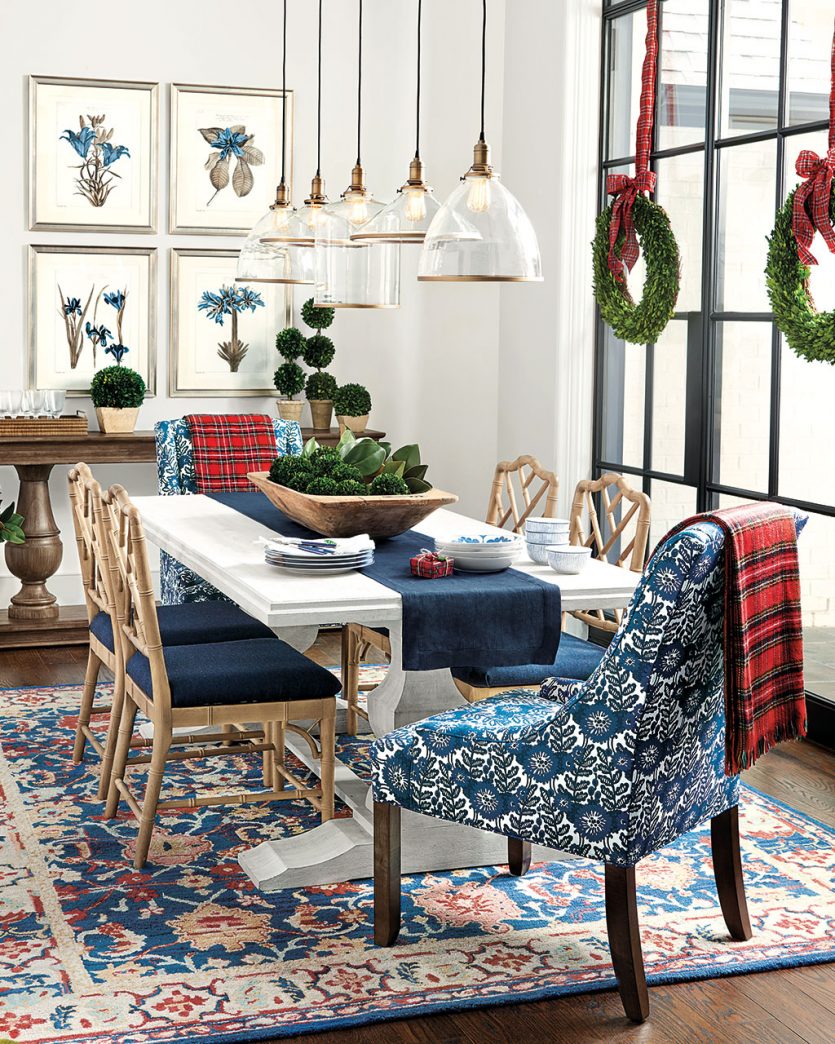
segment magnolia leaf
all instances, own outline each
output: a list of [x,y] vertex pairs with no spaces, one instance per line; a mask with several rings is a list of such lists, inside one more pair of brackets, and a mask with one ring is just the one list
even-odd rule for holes
[[405,462],[401,461],[389,460],[384,465],[383,472],[389,474],[393,474],[400,478],[404,478],[405,466]]
[[229,162],[228,157],[222,159],[214,166],[210,172],[210,180],[212,185],[218,192],[227,186],[229,182]]
[[315,438],[310,438],[304,445],[301,456],[304,457],[310,457],[320,448],[319,444]]
[[10,503],[0,514],[0,523],[6,523],[11,517],[14,512],[14,503]]
[[213,149],[209,154],[203,168],[210,171],[219,161],[221,157],[220,152]]
[[217,138],[221,131],[221,127],[212,127],[208,128],[198,128],[199,132],[207,143],[211,145]]
[[392,455],[392,459],[405,461],[407,470],[421,464],[419,446],[415,444],[410,444],[402,447],[395,451]]
[[387,460],[391,455],[391,443],[384,441],[380,441],[378,444],[383,447],[386,453]]
[[343,457],[345,463],[355,466],[364,477],[373,476],[379,471],[385,460],[385,451],[376,443],[370,439],[357,440],[359,441]]
[[406,478],[405,481],[411,493],[420,494],[428,491],[432,489],[432,485],[423,480],[415,478]]
[[249,194],[253,187],[254,183],[254,178],[250,168],[245,159],[238,157],[237,162],[232,178],[232,183],[235,194],[239,197],[243,197]]
[[245,144],[243,147],[243,151],[248,162],[253,165],[259,165],[264,163],[264,155],[261,150],[249,144]]
[[23,522],[25,521],[24,517],[18,514],[13,513],[5,523],[7,526],[22,528]]
[[404,477],[409,478],[424,479],[429,466],[425,464],[421,464],[407,469]]
[[343,459],[357,440],[355,435],[350,429],[346,427],[339,440],[336,447]]

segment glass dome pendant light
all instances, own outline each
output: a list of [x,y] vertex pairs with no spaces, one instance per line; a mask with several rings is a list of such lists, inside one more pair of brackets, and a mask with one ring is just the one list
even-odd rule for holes
[[352,241],[352,235],[382,210],[385,206],[367,191],[361,156],[362,47],[363,0],[358,1],[357,151],[357,159],[352,171],[350,184],[338,201],[323,208],[320,221],[315,226],[315,278],[314,305],[319,307],[342,308],[395,308],[400,306],[400,256],[398,243]]
[[420,150],[421,47],[422,0],[418,0],[417,42],[416,113],[416,143],[414,157],[410,163],[408,180],[399,190],[394,200],[351,236],[353,241],[380,240],[405,244],[421,245],[432,220],[440,207],[431,188],[425,182]]
[[474,151],[474,162],[434,218],[425,237],[418,268],[419,281],[530,282],[542,280],[540,252],[535,231],[523,208],[512,194],[501,184],[498,173],[491,168],[489,148],[484,135],[487,0],[482,0],[483,13],[482,24],[481,129]]
[[285,178],[287,105],[286,74],[287,0],[283,2],[282,102],[282,144],[280,181],[276,189],[276,199],[267,212],[251,230],[239,254],[236,276],[236,283],[259,282],[285,284],[310,284],[314,282],[314,252],[311,245],[298,244],[294,239],[282,238],[297,218],[297,213],[292,204]]
[[[288,214],[286,226],[263,237],[263,243],[288,243],[299,246],[313,247],[315,243],[315,227],[321,219],[323,208],[328,204],[324,180],[321,176],[321,111],[322,89],[322,0],[318,0],[318,76],[317,99],[317,162],[316,171],[311,183],[310,195],[305,199],[303,207]],[[313,263],[311,254],[311,273]]]

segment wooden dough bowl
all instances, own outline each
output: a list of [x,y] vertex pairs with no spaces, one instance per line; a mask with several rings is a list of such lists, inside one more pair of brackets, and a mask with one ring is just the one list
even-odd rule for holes
[[262,491],[275,506],[291,519],[323,536],[348,537],[366,533],[374,539],[395,536],[415,526],[438,508],[457,502],[458,496],[435,488],[420,494],[385,496],[319,496],[298,492],[270,481],[267,472],[250,472],[248,477],[256,487]]

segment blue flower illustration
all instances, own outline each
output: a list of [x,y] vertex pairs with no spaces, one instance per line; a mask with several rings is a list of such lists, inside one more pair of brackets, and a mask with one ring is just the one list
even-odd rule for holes
[[254,312],[258,306],[265,306],[265,303],[258,292],[249,287],[240,287],[237,292],[238,310],[248,309]]
[[230,287],[224,286],[216,293],[204,291],[197,308],[206,312],[207,318],[212,319],[218,324],[222,325],[224,321],[224,316],[236,312],[237,291]]
[[59,136],[59,140],[66,140],[81,158],[86,159],[89,153],[90,147],[96,136],[94,129],[88,126],[83,126],[77,134],[70,129],[66,129],[63,134]]
[[64,314],[68,317],[72,316],[76,314],[81,315],[82,311],[80,299],[75,297],[71,297],[66,299],[63,305]]
[[97,327],[88,321],[85,327],[85,331],[88,338],[95,341],[102,346],[106,348],[108,341],[113,339],[112,332],[104,325]]
[[103,298],[104,302],[118,310],[124,307],[126,296],[125,298],[125,293],[120,290],[109,293],[104,293]]
[[233,130],[229,128],[224,128],[219,131],[210,143],[211,147],[220,151],[220,159],[226,159],[233,155],[239,157],[244,157],[244,152],[242,147],[248,140],[248,135]]
[[113,344],[105,348],[105,354],[111,354],[117,364],[121,364],[122,359],[125,354],[129,352],[129,348],[122,344]]
[[103,142],[101,145],[104,166],[107,167],[119,159],[123,155],[130,157],[129,149],[125,146],[121,145],[115,147],[108,142]]

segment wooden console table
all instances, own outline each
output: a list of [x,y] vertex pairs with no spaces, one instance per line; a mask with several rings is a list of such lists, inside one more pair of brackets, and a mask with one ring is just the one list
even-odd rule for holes
[[[20,591],[13,596],[8,610],[0,611],[0,648],[83,643],[87,641],[87,616],[83,606],[60,606],[46,585],[62,561],[63,547],[51,504],[48,481],[55,465],[72,465],[80,461],[90,464],[135,463],[156,462],[154,431],[139,431],[128,434],[107,434],[96,432],[73,436],[0,437],[0,464],[14,466],[20,482],[16,509],[24,517],[25,543],[21,545],[5,544],[5,559],[10,572],[21,581]],[[304,439],[314,436],[324,445],[335,445],[340,435],[337,427],[326,431],[302,428]],[[386,433],[370,430],[365,434],[379,441]]]

